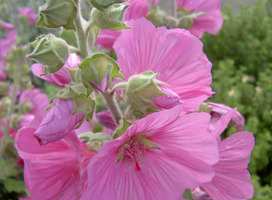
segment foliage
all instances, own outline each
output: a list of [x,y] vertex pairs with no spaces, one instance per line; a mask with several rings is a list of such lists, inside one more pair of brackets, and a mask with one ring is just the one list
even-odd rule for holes
[[[270,2],[259,0],[253,7],[242,6],[240,11],[237,15],[229,8],[225,9],[224,24],[219,35],[214,36],[206,35],[202,40],[204,44],[204,51],[213,65],[213,80],[212,89],[217,92],[210,101],[223,103],[232,107],[237,107],[244,116],[246,120],[245,130],[249,131],[254,133],[256,145],[253,151],[249,168],[252,174],[256,174],[252,177],[255,188],[255,195],[254,199],[272,199],[272,109],[271,98],[272,100],[272,56],[271,52],[272,46],[272,17],[271,13],[272,7]],[[234,128],[228,128],[226,135],[234,134]]]

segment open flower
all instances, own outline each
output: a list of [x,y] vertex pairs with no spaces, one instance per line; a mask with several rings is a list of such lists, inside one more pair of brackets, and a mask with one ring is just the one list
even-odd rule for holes
[[87,167],[88,175],[88,187],[82,198],[83,200],[87,199],[112,200],[139,199],[143,200],[156,199],[176,199],[180,198],[186,188],[194,188],[204,182],[209,182],[214,175],[210,165],[215,164],[218,160],[217,144],[215,138],[208,132],[210,116],[206,113],[198,113],[183,115],[177,118],[180,113],[182,105],[174,108],[151,114],[133,123],[122,136],[117,139],[109,141],[103,145],[92,159]]
[[83,144],[81,144],[77,137],[73,132],[63,139],[43,146],[40,145],[33,135],[35,131],[35,127],[25,127],[27,128],[20,129],[16,135],[15,146],[21,158],[24,159],[24,177],[26,185],[30,193],[32,199],[39,199],[43,200],[48,199],[57,199],[64,200],[68,199],[75,200],[79,198],[86,185],[86,166],[94,153],[89,151],[85,150]]
[[223,22],[223,18],[220,12],[221,6],[221,0],[177,0],[177,5],[182,7],[188,10],[193,10],[193,14],[199,13],[203,13],[203,15],[201,15],[193,19],[193,26],[189,28],[190,33],[191,32],[198,37],[201,38],[204,32],[207,32],[211,34],[217,34],[221,28]]
[[[234,114],[235,116],[235,110],[233,109],[221,117],[215,126],[212,126],[211,133],[218,139],[219,157],[219,162],[212,166],[215,171],[215,175],[211,182],[204,183],[199,187],[202,191],[206,192],[206,194],[200,191],[195,194],[200,197],[202,197],[197,199],[209,199],[211,198],[215,200],[241,200],[252,199],[254,191],[253,185],[250,181],[250,174],[247,169],[250,159],[250,155],[252,150],[254,146],[254,137],[252,133],[248,132],[240,132],[236,133],[221,141],[218,137],[224,131],[231,119]],[[210,198],[207,198],[207,193]]]
[[201,103],[213,94],[210,85],[212,80],[211,73],[211,64],[202,50],[202,42],[190,33],[190,32],[183,29],[176,29],[168,30],[164,27],[156,28],[152,23],[142,17],[141,19],[135,20],[130,20],[127,25],[133,28],[129,30],[123,30],[121,35],[114,44],[114,48],[117,55],[119,65],[122,73],[127,80],[133,75],[142,73],[149,70],[159,74],[157,79],[166,83],[169,85],[169,89],[179,95],[184,104],[184,112],[198,110]]

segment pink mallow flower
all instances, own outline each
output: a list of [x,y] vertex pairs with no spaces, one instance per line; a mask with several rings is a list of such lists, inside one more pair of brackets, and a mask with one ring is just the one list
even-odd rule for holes
[[[253,198],[254,189],[253,185],[250,181],[250,175],[247,169],[250,159],[250,155],[255,143],[253,134],[249,132],[238,132],[221,141],[220,139],[218,140],[219,156],[219,162],[214,165],[215,175],[211,182],[203,183],[199,188],[206,193],[200,192],[196,193],[195,196],[199,196],[195,199],[201,199],[228,200],[244,200]],[[216,126],[211,129],[211,133],[216,137],[221,134],[225,129],[230,121],[233,115],[235,115],[235,109],[228,111],[228,113],[221,117]],[[210,198],[208,198],[206,194],[208,194]]]
[[11,24],[6,22],[2,22],[4,23],[0,24],[1,29],[5,31],[10,31],[14,30],[14,26]]
[[16,45],[15,38],[16,40],[17,34],[15,30],[13,30],[5,37],[0,40],[0,81],[6,78],[6,73],[3,71],[6,66],[7,66],[7,61],[6,63],[5,58],[10,51],[12,47]]
[[79,113],[72,115],[74,109],[74,105],[73,100],[69,99],[56,99],[56,100],[52,107],[46,112],[39,125],[39,126],[35,132],[34,135],[42,145],[59,140],[64,137],[74,129],[79,122],[83,119],[84,115],[83,113]]
[[177,5],[182,7],[188,10],[193,10],[193,14],[200,13],[204,13],[204,15],[199,16],[194,19],[193,20],[193,26],[189,28],[190,31],[199,38],[201,38],[204,32],[207,32],[211,34],[217,34],[220,30],[222,26],[223,20],[223,18],[220,12],[221,6],[221,0],[177,0]]
[[32,8],[26,7],[24,8],[20,8],[18,15],[27,17],[29,21],[29,25],[31,26],[35,24],[36,18],[36,14]]
[[35,114],[36,114],[40,112],[46,112],[46,109],[48,105],[49,107],[49,102],[48,98],[46,94],[41,93],[39,89],[33,89],[31,90],[27,90],[23,91],[20,97],[19,102],[22,103],[27,101],[28,102],[30,107],[30,111],[26,113],[24,117],[19,123],[19,125],[20,127],[29,126],[34,118]]
[[144,72],[149,70],[155,73],[159,73],[158,80],[162,81],[168,84],[170,90],[179,95],[184,104],[184,110],[185,112],[198,110],[201,103],[213,94],[210,85],[212,80],[211,73],[211,64],[202,50],[203,45],[200,40],[193,36],[190,32],[183,29],[176,29],[168,30],[164,27],[157,28],[150,22],[144,18],[129,21],[128,24],[132,29],[122,31],[122,35],[118,38],[114,45],[114,48],[117,55],[119,65],[122,73],[127,80],[128,80],[130,76]]
[[133,123],[122,136],[103,145],[92,159],[87,167],[88,177],[88,187],[86,191],[82,196],[82,200],[89,200],[87,199],[100,200],[139,200],[162,199],[175,200],[180,198],[186,188],[194,188],[204,182],[208,182],[213,178],[214,174],[211,165],[215,164],[218,160],[218,148],[216,139],[208,132],[210,116],[206,113],[200,113],[184,114],[178,117],[181,111],[182,106],[178,106],[172,109],[165,110],[151,114]]
[[44,66],[38,63],[32,65],[31,68],[32,71],[34,75],[51,83],[56,85],[60,87],[65,87],[65,85],[70,83],[71,82],[71,78],[69,72],[67,68],[73,69],[77,69],[80,63],[80,59],[75,53],[71,53],[68,58],[64,66],[56,72],[55,73],[51,73],[47,75],[42,75],[44,72]]
[[80,198],[82,192],[86,186],[87,173],[86,172],[86,167],[89,161],[94,154],[95,153],[85,150],[83,144],[78,139],[76,135],[72,132],[63,139],[43,146],[40,145],[33,135],[36,129],[33,127],[26,127],[18,131],[15,141],[15,146],[21,158],[24,159],[24,179],[27,187],[30,193],[31,199],[36,200],[58,199],[59,200],[75,200]]
[[[211,113],[210,111],[211,117],[211,125],[215,125],[223,115],[227,114],[229,111],[233,110],[233,109],[223,104],[214,103],[212,102],[208,102],[207,105],[208,106],[211,108]],[[245,123],[245,120],[241,113],[236,110],[234,110],[234,114],[232,116],[231,120],[231,124],[235,127],[237,131],[242,131],[244,127]]]
[[[127,21],[133,19],[137,19],[148,15],[149,5],[147,4],[147,0],[130,0],[125,3],[131,4],[130,5],[125,11],[124,17],[124,21]],[[95,42],[95,45],[99,45],[102,48],[113,50],[113,45],[117,38],[120,36],[121,32],[121,31],[104,30],[100,30],[99,34]]]

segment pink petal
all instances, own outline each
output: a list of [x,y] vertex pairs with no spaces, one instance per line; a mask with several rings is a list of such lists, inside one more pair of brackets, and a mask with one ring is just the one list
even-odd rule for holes
[[[79,144],[78,138],[74,135],[68,136],[71,137],[69,141],[73,140],[75,142],[72,143],[62,140],[44,146],[40,146],[36,139],[34,138],[33,133],[35,132],[35,128],[28,127],[19,130],[16,136],[16,148],[21,158],[23,158],[25,163],[24,176],[26,185],[29,190],[31,195],[31,199],[76,199],[76,197],[80,195],[80,191],[82,191],[85,181],[84,177],[81,177],[81,174],[85,176],[84,171],[84,162],[92,157],[93,153],[85,151]],[[80,159],[74,149],[80,149],[83,160]]]
[[197,110],[202,102],[213,94],[210,87],[211,81],[211,64],[205,55],[202,50],[202,43],[195,37],[185,30],[178,29],[170,30],[170,31],[163,27],[157,28],[144,18],[142,18],[135,21],[133,20],[129,21],[128,24],[132,29],[122,31],[122,35],[119,37],[114,45],[121,71],[127,80],[132,75],[141,73],[150,70],[156,73],[160,73],[158,79],[165,82],[170,85],[172,91],[179,95],[184,103],[184,111],[190,111]]
[[74,108],[73,101],[69,99],[67,100],[57,99],[54,104],[46,114],[42,120],[41,123],[38,128],[35,132],[34,134],[38,139],[41,145],[42,144],[47,144],[47,143],[56,141],[64,137],[74,129],[77,124],[81,121],[84,115],[85,114],[78,113],[72,116],[72,113]]

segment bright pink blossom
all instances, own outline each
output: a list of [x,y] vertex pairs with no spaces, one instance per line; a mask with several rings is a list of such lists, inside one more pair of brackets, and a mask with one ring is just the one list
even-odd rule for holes
[[114,48],[118,58],[118,62],[122,73],[126,79],[135,74],[138,74],[150,70],[155,73],[159,73],[158,79],[161,81],[166,82],[171,90],[179,95],[184,103],[184,111],[191,111],[198,110],[201,103],[213,94],[210,85],[212,80],[211,73],[211,64],[202,50],[202,43],[188,31],[181,29],[176,29],[168,30],[164,27],[157,28],[150,22],[143,18],[142,19],[129,21],[128,25],[133,28],[129,30],[123,30],[121,35],[114,44]]
[[15,40],[17,36],[17,34],[15,30],[13,30],[5,37],[0,40],[0,80],[2,80],[6,78],[6,74],[3,70],[5,66],[6,68],[7,62],[6,63],[5,58],[10,51],[13,45],[14,47],[16,44]]
[[98,113],[96,113],[96,116],[95,114],[97,121],[98,119],[99,124],[100,124],[105,127],[110,129],[113,130],[116,128],[116,125],[114,121],[110,112],[111,111],[105,110],[103,111],[102,111]]
[[254,145],[254,138],[252,133],[248,132],[240,132],[230,136],[219,143],[219,151],[220,159],[218,163],[213,166],[215,171],[215,175],[211,182],[202,184],[201,187],[212,199],[217,200],[244,200],[253,198],[254,189],[253,185],[250,181],[250,174],[247,169],[248,164],[250,160],[250,155]]
[[46,94],[41,93],[39,89],[34,89],[30,90],[27,90],[23,91],[20,97],[19,102],[22,103],[26,101],[28,101],[30,107],[30,111],[25,114],[23,119],[19,122],[19,125],[20,127],[29,126],[33,120],[35,115],[40,112],[46,112],[46,109],[48,105],[49,107],[49,102],[48,98]]
[[45,144],[59,140],[64,137],[73,130],[76,126],[83,118],[84,114],[80,113],[79,113],[72,115],[74,107],[73,101],[70,99],[65,100],[63,99],[57,99],[51,108],[46,113],[34,134],[35,137],[39,140],[40,144]]
[[31,26],[35,24],[36,18],[36,14],[33,10],[32,8],[26,7],[24,8],[20,8],[19,13],[19,15],[27,17],[29,21],[29,25]]
[[163,93],[164,93],[168,96],[161,96],[153,98],[152,101],[155,105],[161,108],[165,109],[169,109],[178,105],[179,104],[183,104],[182,100],[181,100],[179,95],[178,95],[167,87],[163,85],[160,85],[159,87]]
[[177,5],[182,7],[188,10],[193,10],[193,14],[204,12],[205,14],[193,19],[193,25],[189,30],[195,35],[200,38],[201,38],[204,32],[207,32],[211,34],[217,34],[221,28],[223,22],[223,18],[220,12],[221,6],[221,0],[177,0]]
[[[212,109],[210,115],[211,113],[211,120],[212,124],[216,124],[221,117],[221,116],[226,114],[233,109],[223,104],[214,103],[212,102],[208,102],[207,105]],[[235,127],[237,131],[242,131],[244,127],[245,123],[245,119],[244,118],[241,114],[241,113],[236,110],[234,110],[234,114],[232,116],[231,120],[231,124]]]
[[4,22],[1,24],[0,25],[2,29],[2,30],[6,31],[10,31],[14,30],[14,26],[12,24],[5,22]]
[[[130,5],[125,11],[124,17],[124,21],[127,21],[133,19],[138,19],[142,17],[147,16],[149,8],[149,6],[146,1],[147,0],[130,0],[125,3],[129,3]],[[95,45],[100,45],[101,48],[110,49],[108,50],[113,50],[113,45],[116,40],[120,35],[121,33],[120,31],[104,30],[100,30],[99,34],[96,40]]]
[[218,160],[217,143],[214,137],[208,132],[210,116],[206,113],[196,113],[183,115],[178,118],[182,106],[178,106],[173,109],[166,110],[151,114],[133,123],[122,136],[117,139],[109,141],[103,145],[92,159],[87,167],[88,175],[88,188],[81,198],[84,200],[93,199],[106,200],[124,200],[128,199],[133,200],[139,199],[143,200],[158,199],[179,199],[186,188],[193,188],[204,182],[212,180],[213,172],[210,165],[215,164]]
[[93,152],[87,151],[82,147],[84,147],[73,132],[63,139],[40,147],[40,145],[33,135],[36,129],[32,127],[28,127],[19,130],[16,136],[16,140],[15,146],[21,158],[24,159],[24,177],[26,185],[30,193],[32,199],[42,200],[51,199],[67,200],[68,199],[75,200],[80,198],[81,194],[85,187],[87,177],[86,170],[86,166],[91,158],[94,154]]
[[51,83],[56,85],[60,87],[65,87],[65,85],[70,83],[71,82],[71,78],[69,72],[67,68],[74,69],[78,68],[79,62],[80,64],[80,59],[75,53],[71,53],[68,58],[64,66],[56,72],[55,73],[51,73],[47,75],[42,75],[44,72],[44,66],[38,63],[32,65],[31,68],[32,71],[34,75]]

